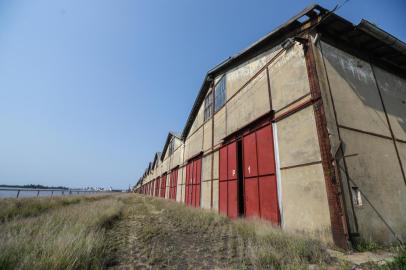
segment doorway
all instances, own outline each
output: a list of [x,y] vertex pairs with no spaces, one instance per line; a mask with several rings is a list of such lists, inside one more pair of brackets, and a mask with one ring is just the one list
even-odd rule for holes
[[245,212],[244,197],[244,182],[243,169],[242,171],[243,165],[243,145],[241,140],[237,141],[237,172],[238,192],[238,198],[237,196],[238,204],[238,215],[240,216],[244,216]]

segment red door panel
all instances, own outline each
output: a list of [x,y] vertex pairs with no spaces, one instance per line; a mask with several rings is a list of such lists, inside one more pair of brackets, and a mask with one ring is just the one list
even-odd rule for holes
[[238,216],[238,189],[237,180],[230,180],[232,181],[228,181],[228,216],[231,218],[237,218]]
[[196,167],[195,182],[196,184],[200,184],[201,178],[201,159],[199,159],[194,162]]
[[196,168],[195,173],[195,183],[196,187],[195,192],[195,207],[200,207],[200,194],[201,176],[201,161],[202,163],[201,157],[194,162]]
[[233,179],[237,179],[237,155],[236,142],[235,142],[233,143],[232,143],[227,146],[227,179],[229,180]]
[[223,147],[220,149],[219,156],[219,180],[222,181],[226,181],[227,179],[227,147]]
[[258,174],[262,175],[275,174],[275,159],[274,154],[273,139],[271,126],[266,126],[256,132],[257,136],[258,154]]
[[244,177],[254,177],[258,175],[257,164],[257,152],[256,137],[255,132],[244,137],[243,142],[243,152],[244,159],[243,157],[244,169]]
[[259,207],[258,192],[258,179],[256,178],[246,178],[244,182],[244,186],[245,194],[244,192],[245,206],[245,213],[246,217],[253,217],[255,216],[260,217]]
[[277,189],[276,178],[273,174],[272,176],[265,176],[259,178],[260,193],[260,202],[262,218],[269,220],[276,224],[280,224],[280,218],[278,204]]
[[192,191],[191,196],[191,206],[195,207],[196,205],[196,186],[194,185],[191,186]]
[[228,191],[227,184],[229,182],[225,181],[220,181],[219,184],[219,212],[223,214],[227,215],[227,206],[228,200],[227,195]]

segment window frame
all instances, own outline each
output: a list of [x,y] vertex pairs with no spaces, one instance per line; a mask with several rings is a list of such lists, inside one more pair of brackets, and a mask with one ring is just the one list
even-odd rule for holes
[[[226,102],[226,75],[223,75],[219,80],[215,86],[214,89],[214,103],[213,101],[214,106],[213,107],[214,113],[218,112],[225,104]],[[218,97],[221,97],[221,104],[218,105]],[[217,94],[219,90],[221,94]]]
[[211,90],[208,95],[205,97],[204,102],[204,122],[205,122],[213,116],[214,112],[214,106],[213,93]]

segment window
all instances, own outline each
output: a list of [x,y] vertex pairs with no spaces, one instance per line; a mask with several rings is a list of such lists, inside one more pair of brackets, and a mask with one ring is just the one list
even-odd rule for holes
[[169,156],[172,155],[174,148],[174,144],[173,140],[172,140],[169,145],[168,150]]
[[205,121],[211,117],[213,113],[213,97],[211,92],[206,96],[205,100],[204,109],[204,121]]
[[355,206],[362,206],[362,198],[361,193],[358,187],[352,187],[352,192],[353,202]]
[[223,106],[225,102],[225,98],[226,84],[225,76],[223,76],[217,84],[215,88],[215,94],[214,111],[216,112]]

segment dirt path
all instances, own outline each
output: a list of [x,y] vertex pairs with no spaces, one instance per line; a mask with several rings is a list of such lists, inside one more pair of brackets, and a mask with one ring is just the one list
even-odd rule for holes
[[204,224],[200,224],[184,222],[182,215],[176,213],[177,208],[171,207],[158,199],[154,200],[142,198],[137,198],[132,207],[125,214],[125,218],[118,223],[113,231],[109,233],[109,237],[115,245],[110,247],[116,253],[110,264],[111,269],[224,269],[251,265],[244,249],[244,243],[227,220],[222,218],[213,219]]

